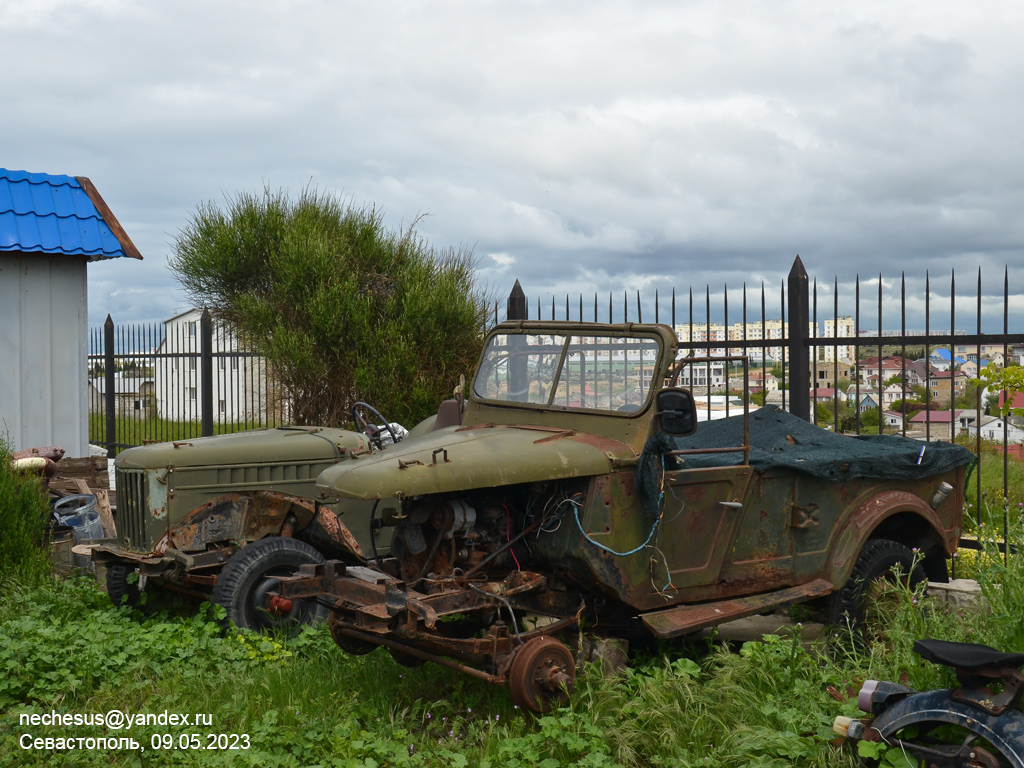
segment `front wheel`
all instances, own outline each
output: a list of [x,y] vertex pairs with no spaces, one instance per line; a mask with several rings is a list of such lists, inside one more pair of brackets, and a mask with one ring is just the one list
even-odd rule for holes
[[140,591],[138,581],[138,574],[136,569],[123,562],[115,562],[108,565],[106,569],[106,582],[108,595],[115,606],[125,605],[134,607],[140,604]]
[[514,702],[521,707],[532,712],[543,713],[567,702],[575,681],[575,666],[572,654],[566,646],[554,637],[540,636],[526,641],[513,658],[508,677],[511,696]]
[[295,635],[302,626],[322,619],[327,610],[313,599],[283,599],[269,594],[277,589],[279,582],[277,577],[294,575],[302,564],[322,564],[325,558],[309,544],[295,539],[279,537],[269,537],[252,543],[240,549],[225,565],[218,577],[212,593],[212,601],[224,607],[227,612],[226,618],[240,628],[257,631],[282,630]]

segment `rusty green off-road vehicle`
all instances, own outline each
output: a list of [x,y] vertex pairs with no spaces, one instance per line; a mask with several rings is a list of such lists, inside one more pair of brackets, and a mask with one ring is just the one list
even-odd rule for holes
[[[336,558],[350,564],[360,564],[388,551],[391,529],[371,531],[372,501],[325,502],[315,482],[321,472],[340,463],[392,449],[405,433],[398,425],[390,425],[373,407],[358,402],[352,416],[361,432],[322,427],[283,427],[137,447],[122,452],[115,461],[117,497],[117,542],[93,549],[93,560],[106,566],[108,592],[115,603],[136,602],[148,581],[226,606],[228,618],[244,629],[293,628],[326,613],[315,601],[271,600],[267,594],[275,576],[293,574],[300,565]],[[411,441],[435,428],[458,424],[459,410],[454,400],[444,403],[439,417],[431,417],[407,435]]]
[[372,504],[374,518],[393,533],[389,555],[372,568],[336,561],[300,568],[300,575],[276,580],[270,598],[316,599],[329,607],[332,636],[344,651],[360,654],[385,645],[400,663],[412,665],[430,660],[509,687],[520,706],[542,711],[568,693],[574,678],[573,636],[580,630],[617,637],[675,638],[722,622],[807,600],[825,601],[830,622],[863,622],[867,593],[898,564],[910,580],[945,578],[945,557],[957,547],[961,528],[965,466],[973,455],[953,445],[925,444],[899,437],[851,438],[828,433],[780,411],[766,409],[699,425],[691,392],[675,385],[680,370],[690,359],[677,360],[676,337],[667,325],[522,322],[504,323],[491,331],[466,401],[462,425],[324,469],[316,485],[338,504]]

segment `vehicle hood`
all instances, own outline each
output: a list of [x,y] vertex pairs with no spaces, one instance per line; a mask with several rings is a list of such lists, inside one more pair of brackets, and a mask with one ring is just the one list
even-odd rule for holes
[[138,468],[145,469],[167,466],[177,467],[246,464],[295,460],[332,460],[354,450],[369,450],[368,439],[360,433],[327,427],[280,427],[142,446],[125,450],[116,459],[116,468]]
[[318,478],[317,485],[326,492],[351,499],[374,499],[429,494],[605,474],[617,466],[632,465],[638,457],[628,444],[589,433],[530,426],[484,426],[441,429],[414,441],[408,441],[371,456],[361,456],[326,469]]

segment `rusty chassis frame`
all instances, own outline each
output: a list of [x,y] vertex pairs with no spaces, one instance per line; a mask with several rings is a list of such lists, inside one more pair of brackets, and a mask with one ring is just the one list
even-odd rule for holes
[[[509,668],[516,651],[531,639],[576,629],[588,608],[577,593],[549,589],[548,578],[535,572],[515,571],[500,581],[453,579],[443,585],[442,591],[427,594],[414,590],[400,580],[370,568],[349,566],[335,559],[323,564],[301,566],[298,575],[280,578],[277,590],[272,594],[282,599],[315,598],[332,611],[331,630],[356,640],[382,646],[498,684],[507,684]],[[487,625],[483,636],[465,638],[443,634],[437,626],[445,617],[495,612],[499,617],[502,609],[510,614],[511,626],[498,618]],[[516,613],[549,616],[552,622],[528,631],[518,629]]]

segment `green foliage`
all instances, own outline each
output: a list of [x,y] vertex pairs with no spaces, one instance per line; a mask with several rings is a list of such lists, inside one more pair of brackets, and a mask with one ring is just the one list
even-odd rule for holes
[[1005,417],[1009,415],[1024,416],[1024,408],[1011,408],[1011,401],[1014,395],[1024,390],[1024,367],[1012,366],[1000,369],[990,364],[979,372],[977,385],[987,387],[991,395],[997,395],[1001,391],[1005,391],[1006,395],[1004,403],[1000,409],[1001,415]]
[[[619,677],[605,677],[595,665],[584,665],[569,705],[538,718],[513,709],[506,690],[431,664],[417,669],[400,668],[383,649],[358,658],[340,653],[323,625],[291,639],[222,630],[210,605],[178,614],[170,610],[146,616],[127,608],[114,608],[90,581],[48,582],[40,587],[13,586],[0,593],[0,767],[13,766],[245,766],[346,768],[485,767],[631,766],[845,767],[858,765],[857,749],[836,742],[829,726],[836,715],[859,716],[855,692],[864,679],[900,680],[919,690],[954,685],[950,670],[920,661],[911,648],[920,637],[984,643],[1008,651],[1024,651],[1024,558],[993,555],[981,560],[977,574],[988,604],[955,607],[905,587],[895,588],[880,618],[884,627],[868,650],[850,649],[831,636],[829,647],[804,645],[796,635],[769,636],[736,649],[716,645],[664,646],[657,655],[639,658]],[[138,726],[117,733],[140,741],[147,751],[24,751],[16,745],[21,732],[43,737],[107,735],[103,730],[85,727],[20,727],[19,715],[37,713],[103,713],[115,708],[134,713],[210,713],[213,725],[199,729]],[[251,748],[237,751],[154,749],[152,739],[171,733],[247,733]],[[868,746],[882,766],[905,766],[899,750]],[[1024,541],[1024,528],[1011,530],[1013,540]],[[1023,483],[1010,492],[1015,500]]]
[[471,253],[460,250],[434,250],[411,227],[402,233],[385,229],[381,214],[373,208],[355,208],[334,196],[305,189],[295,201],[266,189],[260,194],[242,193],[228,200],[225,211],[212,203],[202,204],[176,239],[171,266],[191,299],[240,332],[256,351],[268,358],[294,405],[294,420],[301,424],[339,424],[346,421],[353,401],[367,400],[389,418],[412,425],[426,416],[450,393],[460,374],[468,374],[478,357],[486,308],[475,287]]
[[50,575],[52,564],[46,527],[50,512],[47,495],[36,478],[19,476],[12,470],[10,462],[11,455],[7,444],[0,438],[0,588],[6,588],[12,582],[32,585],[41,583]]

